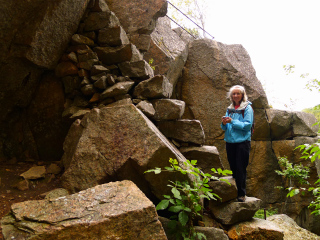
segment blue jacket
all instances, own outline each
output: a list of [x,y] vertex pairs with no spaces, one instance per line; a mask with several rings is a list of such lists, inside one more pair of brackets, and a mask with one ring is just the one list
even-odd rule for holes
[[[229,143],[238,143],[246,141],[251,141],[251,128],[254,120],[253,115],[253,110],[251,106],[252,102],[246,101],[248,102],[242,102],[237,110],[236,111],[232,103],[227,109],[226,115],[224,116],[228,116],[232,118],[232,119],[231,123],[227,123],[226,125],[221,124],[221,128],[225,131],[225,135],[224,140]],[[244,117],[242,113],[243,108],[245,110],[244,113]]]

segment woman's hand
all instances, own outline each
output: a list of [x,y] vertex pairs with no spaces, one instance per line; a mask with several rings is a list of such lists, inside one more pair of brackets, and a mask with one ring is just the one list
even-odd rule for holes
[[222,121],[223,125],[227,125],[226,124],[231,122],[232,118],[225,116],[223,118],[222,116]]

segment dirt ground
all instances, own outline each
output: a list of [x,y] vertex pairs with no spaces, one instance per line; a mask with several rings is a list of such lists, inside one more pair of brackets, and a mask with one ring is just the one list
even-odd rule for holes
[[[37,180],[29,180],[29,189],[25,190],[19,190],[15,185],[24,179],[19,175],[28,170],[33,166],[40,165],[48,166],[52,163],[20,162],[11,164],[7,164],[0,162],[0,219],[10,211],[10,208],[13,203],[21,202],[29,200],[38,200],[43,198],[43,194],[56,188],[61,187],[60,178],[61,174],[57,175],[47,174],[45,178]],[[0,240],[4,239],[3,238],[1,228],[0,229]]]

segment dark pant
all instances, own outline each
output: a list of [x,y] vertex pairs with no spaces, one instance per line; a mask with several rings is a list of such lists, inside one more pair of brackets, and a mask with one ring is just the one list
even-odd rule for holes
[[238,191],[238,197],[247,195],[246,194],[246,176],[247,174],[246,169],[248,165],[249,161],[249,157],[251,145],[251,141],[244,141],[246,142],[236,143],[226,143],[226,148],[228,160],[231,170],[233,173],[233,178],[235,178],[236,184]]

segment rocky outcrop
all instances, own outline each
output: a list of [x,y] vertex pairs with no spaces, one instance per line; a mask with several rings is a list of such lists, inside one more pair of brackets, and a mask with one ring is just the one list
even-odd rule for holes
[[251,220],[246,222],[245,222],[232,226],[228,232],[228,237],[233,240],[240,239],[246,240],[253,239],[268,239],[281,240],[285,239],[284,236],[283,230],[281,229],[275,224],[273,222],[255,218]]
[[131,180],[151,199],[154,193],[160,200],[167,191],[167,181],[173,176],[166,174],[157,175],[151,174],[144,174],[145,171],[156,167],[163,167],[169,165],[168,158],[172,158],[182,161],[186,160],[183,156],[161,133],[147,117],[137,109],[133,104],[113,107],[106,107],[99,109],[94,109],[81,120],[76,121],[72,126],[69,132],[64,146],[65,152],[62,159],[66,169],[62,177],[64,187],[73,192],[86,189],[105,182],[124,179]]
[[106,2],[110,9],[112,11],[116,14],[120,22],[124,29],[131,38],[137,35],[140,36],[143,34],[150,34],[154,30],[156,23],[157,18],[165,16],[167,9],[167,4],[165,0],[156,0],[151,4],[147,2],[139,0],[126,0],[122,1],[106,0]]
[[49,200],[44,200],[28,201],[11,205],[11,212],[1,220],[2,231],[5,239],[46,239],[50,240],[71,239],[161,239],[167,239],[158,217],[153,203],[130,181],[122,181],[97,186],[80,192],[76,194]]
[[144,59],[151,64],[154,68],[155,74],[165,75],[169,80],[170,83],[175,87],[187,59],[188,53],[188,46],[171,28],[170,20],[166,17],[162,17],[157,20],[157,24],[154,30],[151,35],[151,41],[149,50],[144,54]]
[[320,236],[311,233],[305,229],[302,228],[297,225],[292,218],[291,218],[286,215],[282,214],[276,214],[278,215],[274,215],[267,218],[267,221],[272,223],[278,227],[283,232],[284,236],[283,240],[297,240],[304,239],[315,240],[319,240]]
[[221,205],[211,204],[210,205],[210,210],[213,215],[216,219],[223,224],[228,225],[232,225],[236,223],[243,222],[252,219],[252,218],[256,212],[256,211],[260,209],[262,201],[259,199],[251,197],[246,197],[246,201],[244,202],[235,202],[235,201],[219,204]]
[[240,45],[227,45],[214,41],[206,39],[192,41],[190,45],[188,58],[185,67],[177,93],[180,99],[186,102],[186,110],[183,118],[193,119],[194,118],[201,121],[206,137],[206,144],[212,145],[215,139],[220,138],[224,132],[220,129],[221,116],[225,115],[226,108],[229,104],[230,100],[226,99],[226,94],[231,86],[236,84],[240,84],[244,86],[248,92],[249,98],[253,103],[253,108],[268,108],[267,98],[261,84],[255,75],[255,72],[251,64],[250,57],[244,48]]

